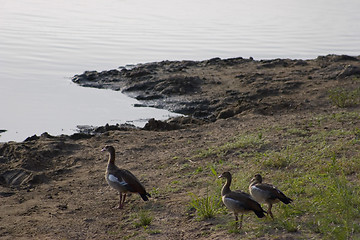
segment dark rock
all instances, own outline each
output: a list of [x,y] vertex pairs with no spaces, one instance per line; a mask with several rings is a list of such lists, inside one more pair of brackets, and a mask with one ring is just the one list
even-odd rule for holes
[[93,135],[85,133],[75,133],[70,136],[69,137],[70,139],[75,140],[85,139],[89,139],[93,137]]
[[24,140],[24,142],[33,141],[35,141],[39,139],[41,137],[36,136],[38,135],[34,135],[30,137],[29,137]]
[[287,60],[283,59],[277,59],[273,60],[265,60],[259,61],[262,63],[264,63],[258,67],[261,68],[272,68],[280,66],[281,67],[287,67],[289,66],[289,62],[288,64]]
[[130,78],[133,79],[140,78],[151,74],[151,72],[147,70],[143,69],[136,68],[132,70],[126,72],[125,76]]
[[132,106],[137,107],[148,107],[146,106],[148,105],[144,104],[139,103],[141,104],[136,103]]
[[0,196],[3,197],[9,197],[14,195],[16,193],[14,192],[0,192]]
[[116,131],[114,130],[121,131],[125,131],[130,129],[134,129],[137,128],[133,125],[129,124],[124,124],[118,125],[120,124],[112,125],[106,124],[105,126],[97,127],[94,132],[97,133],[102,133],[110,131]]
[[193,77],[175,76],[175,77],[167,79],[165,79],[157,84],[155,85],[154,90],[155,91],[168,96],[177,95],[183,95],[192,93],[198,90],[200,85],[202,81],[199,77]]
[[205,123],[206,123],[206,121],[196,118],[195,118],[188,116],[181,116],[179,117],[170,118],[170,119],[166,121],[171,124],[175,124],[183,126],[186,125],[201,125]]
[[293,64],[296,66],[305,66],[309,64],[305,61],[303,60],[298,60]]
[[55,137],[50,135],[49,133],[45,132],[43,133],[42,133],[40,137],[43,138],[47,138],[52,139],[50,138],[55,138]]
[[160,80],[152,81],[151,82],[150,79],[147,81],[137,81],[129,82],[127,86],[122,90],[125,92],[142,92],[142,94],[149,93]]
[[360,75],[360,68],[355,66],[349,65],[347,65],[338,75],[337,77],[340,78],[342,78],[354,75]]
[[350,56],[346,55],[334,55],[334,61],[358,61],[360,60],[355,57]]
[[320,56],[316,58],[316,60],[321,61],[335,62],[348,61],[359,61],[359,59],[358,58],[346,55],[336,55],[331,54],[324,56]]
[[11,146],[7,143],[3,143],[5,144],[0,145],[1,146],[0,149],[0,155],[4,155],[5,151],[10,148],[8,147]]
[[228,108],[223,110],[218,114],[217,119],[226,119],[234,116],[235,114],[233,109],[232,108]]
[[3,172],[5,173],[0,174],[0,184],[8,186],[18,186],[28,182],[31,177],[31,173],[22,169],[12,169],[14,170],[10,170]]
[[155,100],[162,99],[164,96],[160,94],[156,94],[150,95],[152,94],[142,94],[135,97],[135,98],[140,101],[142,100],[146,101],[151,100]]
[[158,120],[156,120],[153,118],[147,122],[143,129],[146,130],[150,130],[155,131],[153,130],[162,131],[167,131],[179,129],[182,127],[177,124],[178,123],[170,123]]
[[217,57],[215,58],[213,58],[206,61],[204,62],[208,65],[210,65],[217,64],[220,60],[221,62],[221,58]]
[[79,133],[75,133],[68,137],[73,140],[88,139],[89,139],[93,137],[97,134],[105,133],[105,132],[118,130],[125,131],[131,129],[135,129],[137,128],[133,125],[129,124],[124,124],[118,125],[120,124],[112,125],[107,124],[104,126],[97,127],[89,126],[77,126],[79,131],[81,131]]
[[31,179],[30,181],[29,179],[29,184],[35,185],[38,184],[45,183],[49,181],[48,177],[43,173],[41,174],[33,175]]
[[85,71],[83,74],[79,75],[75,75],[72,79],[72,81],[79,84],[83,82],[84,81],[97,81],[98,79],[98,72],[96,71]]

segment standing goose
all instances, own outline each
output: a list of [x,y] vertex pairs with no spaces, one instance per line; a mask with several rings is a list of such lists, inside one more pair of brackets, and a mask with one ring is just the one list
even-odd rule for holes
[[149,193],[147,193],[145,189],[138,179],[128,170],[118,168],[115,164],[115,150],[113,146],[105,146],[101,151],[109,151],[109,159],[107,167],[105,174],[105,178],[108,184],[113,188],[117,190],[120,194],[120,199],[118,208],[121,209],[123,208],[127,193],[129,192],[134,193],[138,193],[144,201],[148,201],[148,197],[151,197]]
[[230,191],[230,187],[232,179],[230,172],[223,172],[218,178],[225,178],[226,182],[222,188],[221,192],[222,200],[224,204],[229,210],[233,212],[235,216],[236,226],[238,222],[238,214],[241,213],[240,226],[241,230],[243,218],[243,214],[252,211],[257,215],[257,217],[261,218],[265,216],[265,212],[261,207],[259,203],[252,199],[252,197],[248,194],[238,190],[234,191]]
[[272,213],[271,211],[272,205],[281,201],[286,204],[290,204],[293,200],[289,198],[283,193],[274,186],[270,184],[264,183],[262,183],[262,177],[260,174],[256,174],[252,180],[249,186],[249,189],[250,193],[254,199],[260,203],[267,203],[268,207],[268,209],[267,213],[273,218],[274,218]]

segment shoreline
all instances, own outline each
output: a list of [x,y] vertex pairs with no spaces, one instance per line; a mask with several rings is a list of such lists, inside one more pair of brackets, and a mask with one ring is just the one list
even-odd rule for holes
[[[99,72],[95,71],[87,71],[72,78],[72,82],[84,87],[107,89],[121,92],[142,102],[134,107],[151,107],[163,109],[182,114],[193,120],[186,119],[185,122],[213,122],[219,119],[225,119],[249,111],[266,115],[277,114],[277,112],[290,111],[294,108],[300,108],[304,110],[309,110],[323,106],[324,102],[313,105],[311,97],[302,102],[296,101],[296,95],[290,96],[294,93],[300,94],[305,85],[314,82],[321,83],[326,87],[325,79],[337,80],[343,78],[347,78],[360,73],[359,67],[351,64],[359,61],[360,57],[341,55],[328,55],[306,60],[292,59],[275,59],[263,60],[245,59],[241,57],[226,59],[215,58],[199,61],[166,61],[145,63],[134,65],[130,68],[122,68]],[[181,117],[165,120],[181,125],[183,121]],[[96,133],[96,129],[106,126],[90,126],[88,132]],[[85,134],[79,128],[77,133]],[[27,137],[26,139],[36,137],[36,135]],[[231,90],[232,86],[237,90]],[[239,67],[239,71],[234,70]],[[301,76],[307,76],[307,79]]]
[[88,71],[73,77],[72,82],[84,87],[104,88],[122,92],[142,102],[142,106],[146,106],[165,109],[200,119],[211,121],[230,117],[245,111],[252,110],[261,112],[266,115],[279,111],[288,110],[292,108],[281,101],[279,96],[286,96],[288,101],[292,101],[291,105],[295,104],[304,108],[315,108],[319,106],[296,102],[291,94],[301,91],[309,84],[313,82],[321,83],[325,87],[327,79],[336,80],[360,74],[359,65],[350,65],[359,61],[360,57],[355,57],[344,55],[328,55],[306,60],[277,59],[269,60],[257,60],[240,58],[223,59],[217,58],[201,61],[168,61],[140,64],[130,69],[112,70],[99,72],[93,71]]

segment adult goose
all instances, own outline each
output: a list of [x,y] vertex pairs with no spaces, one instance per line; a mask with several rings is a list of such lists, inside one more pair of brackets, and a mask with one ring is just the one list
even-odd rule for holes
[[234,191],[230,191],[230,187],[232,179],[230,172],[224,172],[218,177],[227,179],[221,190],[222,201],[227,208],[234,213],[237,226],[238,222],[238,214],[241,213],[240,225],[239,227],[241,230],[243,218],[243,214],[252,211],[260,218],[264,217],[266,212],[262,209],[260,204],[257,202],[248,194],[238,190]]
[[274,186],[270,184],[264,183],[262,183],[262,177],[260,174],[256,174],[252,180],[249,186],[249,191],[251,195],[254,199],[260,203],[265,203],[269,206],[268,207],[267,213],[273,218],[274,218],[271,210],[272,209],[272,205],[281,201],[282,202],[286,204],[290,204],[293,200],[289,198],[283,193]]
[[110,186],[118,191],[120,195],[120,199],[118,208],[121,209],[123,208],[127,193],[138,193],[144,201],[148,201],[148,197],[151,197],[149,193],[147,193],[144,187],[140,182],[130,171],[123,169],[118,168],[115,164],[115,150],[113,146],[105,146],[101,151],[109,151],[109,158],[107,168],[105,174],[105,178],[107,182]]

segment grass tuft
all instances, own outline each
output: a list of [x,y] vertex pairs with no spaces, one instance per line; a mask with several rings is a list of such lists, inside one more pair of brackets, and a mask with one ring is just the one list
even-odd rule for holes
[[197,196],[193,193],[191,193],[191,197],[190,206],[194,208],[196,211],[199,220],[203,220],[213,218],[217,215],[216,214],[220,212],[221,204],[221,200],[218,196],[214,195],[210,196],[209,197],[208,192],[205,197],[201,197]]
[[329,97],[332,103],[336,106],[342,108],[344,108],[352,106],[359,104],[360,100],[360,88],[358,88],[354,90],[348,90],[344,88],[337,88],[328,91]]
[[143,227],[145,229],[150,225],[153,219],[153,218],[148,211],[142,210],[141,210],[138,215],[138,221],[134,223],[134,224],[136,228]]

